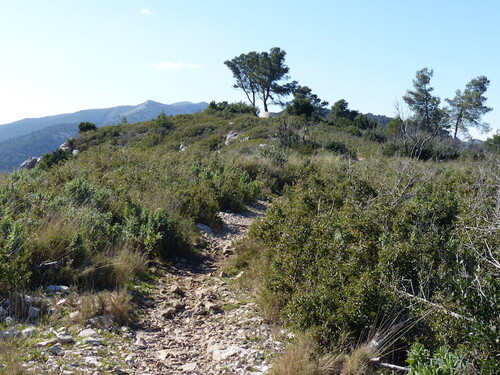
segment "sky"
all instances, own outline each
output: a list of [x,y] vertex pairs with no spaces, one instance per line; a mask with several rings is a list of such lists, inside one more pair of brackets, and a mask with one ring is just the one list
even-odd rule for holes
[[[473,78],[484,74],[490,81],[487,105],[494,109],[483,118],[495,130],[500,129],[500,0],[463,1],[459,0],[323,0],[256,0],[250,1],[216,0],[0,0],[0,125],[29,117],[39,117],[87,109],[139,104],[151,100],[168,104],[181,101],[246,101],[244,93],[232,88],[234,81],[230,70],[222,63],[242,53],[269,51],[273,46],[285,50],[291,78],[311,88],[314,93],[331,104],[345,98],[351,109],[394,117],[396,105],[412,84],[416,71],[426,67],[435,71],[431,83],[440,99],[451,98]],[[474,132],[472,136],[484,139],[489,135]]]

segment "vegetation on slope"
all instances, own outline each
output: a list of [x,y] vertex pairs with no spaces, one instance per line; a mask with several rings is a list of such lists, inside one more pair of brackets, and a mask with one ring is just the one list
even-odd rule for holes
[[[470,154],[453,145],[453,157],[461,162],[434,163],[402,158],[399,152],[386,152],[392,138],[398,135],[343,106],[326,120],[305,115],[268,119],[256,118],[254,108],[242,104],[212,103],[204,113],[171,117],[161,115],[154,121],[106,127],[80,134],[73,142],[78,155],[57,151],[47,156],[38,167],[0,176],[0,295],[55,283],[71,284],[82,290],[113,289],[132,284],[142,274],[146,273],[148,261],[189,255],[198,241],[195,223],[203,223],[215,228],[221,224],[217,212],[228,209],[237,210],[259,197],[276,198],[265,219],[252,229],[252,242],[244,244],[237,266],[257,270],[266,309],[300,331],[309,330],[321,350],[329,350],[337,342],[359,343],[370,336],[370,328],[379,318],[396,314],[406,326],[393,344],[393,360],[402,362],[411,342],[420,341],[432,350],[443,344],[469,354],[468,360],[484,372],[493,371],[498,340],[498,250],[499,174],[495,147]],[[433,146],[440,156],[444,144],[437,142]]]

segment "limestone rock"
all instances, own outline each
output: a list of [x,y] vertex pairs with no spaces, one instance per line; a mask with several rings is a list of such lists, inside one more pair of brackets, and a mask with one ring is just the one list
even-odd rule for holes
[[208,225],[200,223],[197,223],[196,225],[201,231],[206,233],[210,235],[213,235],[213,231]]
[[22,169],[33,169],[41,160],[41,158],[39,157],[31,157],[29,158],[21,164],[19,168]]
[[37,331],[38,330],[34,327],[27,327],[21,331],[22,336],[25,337],[30,337],[34,335]]
[[175,284],[171,286],[170,291],[172,293],[182,296],[184,293],[182,289],[181,289],[179,285]]
[[36,344],[35,347],[40,348],[56,344],[57,343],[57,339],[49,339],[51,340],[42,341]]
[[69,344],[74,342],[73,336],[64,334],[63,335],[59,335],[57,338],[58,342],[62,345],[64,345]]
[[230,142],[236,139],[239,135],[239,133],[235,131],[230,131],[227,135],[226,133],[225,144],[225,145],[229,145]]
[[89,328],[88,329],[82,330],[79,334],[78,336],[82,338],[93,337],[97,337],[99,336],[97,332],[93,329]]
[[47,291],[54,293],[69,293],[70,289],[68,286],[54,285],[50,285],[47,287]]

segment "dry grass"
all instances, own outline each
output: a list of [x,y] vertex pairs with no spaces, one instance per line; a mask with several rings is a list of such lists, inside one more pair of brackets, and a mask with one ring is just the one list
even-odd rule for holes
[[20,351],[16,348],[11,345],[10,346],[8,341],[0,342],[0,375],[23,375],[32,374],[27,369],[22,366]]
[[273,364],[270,375],[320,375],[319,368],[319,364],[315,354],[317,351],[317,346],[313,339],[308,335],[302,335],[289,345],[284,352]]
[[318,355],[319,348],[312,338],[304,335],[288,346],[282,356],[274,363],[270,375],[363,375],[375,372],[370,367],[369,363],[374,354],[369,345],[362,345],[351,350],[349,354],[343,353],[322,355]]
[[270,373],[272,375],[363,375],[375,373],[375,369],[370,364],[372,358],[380,357],[387,353],[399,338],[409,329],[406,321],[400,321],[397,315],[393,320],[381,321],[379,329],[373,329],[366,341],[353,346],[346,346],[347,337],[340,340],[336,349],[325,355],[320,354],[320,347],[310,334],[301,334],[294,342],[290,344],[282,355],[276,360]]
[[70,320],[74,323],[84,324],[91,318],[98,316],[112,315],[116,323],[120,325],[128,325],[133,319],[133,315],[134,305],[130,294],[125,288],[118,291],[106,291],[98,293],[90,293],[79,298],[75,305],[79,314]]
[[89,288],[98,287],[103,287],[119,289],[125,287],[134,277],[147,273],[148,260],[145,254],[135,250],[128,244],[119,244],[102,252],[93,257],[92,261],[92,265],[86,268],[78,274],[78,278],[88,284]]

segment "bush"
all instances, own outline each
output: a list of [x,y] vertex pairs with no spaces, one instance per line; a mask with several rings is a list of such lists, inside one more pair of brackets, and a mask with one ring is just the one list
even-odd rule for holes
[[228,103],[227,101],[219,102],[211,101],[206,109],[205,108],[205,113],[210,114],[214,114],[219,115],[225,117],[230,117],[239,114],[246,114],[256,116],[258,115],[259,109],[256,107],[246,104],[242,102],[232,103]]
[[71,154],[71,150],[66,150],[58,149],[50,153],[44,154],[41,160],[37,165],[40,168],[46,170],[59,163],[63,161],[68,159],[68,158]]
[[78,127],[79,131],[79,133],[85,133],[83,132],[93,131],[97,130],[97,126],[95,124],[88,122],[81,122]]
[[[407,165],[392,172],[392,165],[367,165],[366,160],[362,168],[337,167],[324,170],[313,169],[270,208],[265,218],[251,229],[254,240],[263,241],[261,257],[268,260],[264,269],[264,294],[269,304],[275,306],[285,320],[298,330],[316,329],[328,344],[335,341],[344,332],[349,332],[358,338],[369,330],[377,315],[400,311],[408,319],[417,321],[404,339],[419,337],[433,348],[446,343],[456,348],[464,344],[464,336],[472,340],[466,345],[485,369],[494,343],[486,332],[497,324],[498,308],[494,308],[497,288],[492,282],[493,269],[476,268],[481,255],[465,254],[460,250],[470,246],[462,233],[461,217],[491,217],[493,206],[485,202],[495,196],[494,190],[475,191],[480,199],[470,199],[470,189],[477,174],[472,178],[470,170],[462,172],[443,169],[435,174]],[[477,337],[477,329],[464,317],[450,320],[449,311],[460,311],[466,317],[471,317],[484,329],[481,344],[471,338]],[[476,300],[471,281],[480,277],[488,307]],[[458,283],[466,268],[470,273],[462,288]],[[430,304],[416,297],[420,290],[425,292]],[[498,240],[488,237],[487,245],[494,249]],[[470,295],[453,292],[466,289]],[[429,306],[442,306],[429,312]],[[480,182],[485,190],[488,183]],[[476,301],[475,307],[466,303]],[[486,249],[478,250],[483,255]]]
[[340,142],[332,140],[327,143],[323,146],[324,148],[325,149],[331,152],[351,158],[355,159],[356,157],[356,153],[348,149],[346,145]]

